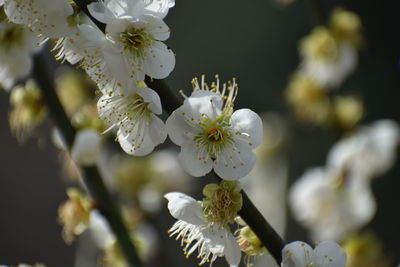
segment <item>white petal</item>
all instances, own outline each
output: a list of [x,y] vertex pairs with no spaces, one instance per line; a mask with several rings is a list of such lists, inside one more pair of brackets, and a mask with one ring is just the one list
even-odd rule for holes
[[103,49],[103,54],[107,67],[111,74],[116,80],[120,81],[124,81],[129,77],[131,76],[130,69],[125,58],[123,53],[121,53],[115,49],[110,45]]
[[184,109],[183,111],[189,116],[197,120],[201,119],[205,116],[211,119],[213,119],[220,115],[222,111],[222,100],[221,96],[213,92],[200,90],[201,91],[196,91],[192,93],[190,97],[185,100],[183,105]]
[[188,132],[192,132],[195,130],[187,124],[185,120],[185,116],[182,113],[184,109],[181,107],[174,111],[169,117],[166,122],[167,131],[170,139],[171,139],[171,141],[177,145],[181,146],[190,139],[188,137],[186,133]]
[[[106,29],[107,34],[119,39],[119,34],[123,32],[132,24],[136,26],[136,23],[133,22],[126,19],[117,18],[117,19],[112,20],[111,22],[107,24]],[[138,28],[140,28],[141,27],[136,27]]]
[[103,2],[96,2],[89,4],[87,7],[89,11],[90,14],[97,20],[105,24],[107,24],[111,22],[111,21],[116,18],[109,8],[106,7]]
[[154,115],[152,115],[152,120],[149,127],[149,135],[152,141],[156,146],[162,143],[164,143],[167,137],[167,133],[165,124],[164,123],[161,119]]
[[213,165],[212,161],[209,157],[205,160],[203,159],[199,159],[199,155],[198,148],[194,142],[195,141],[189,141],[182,145],[181,150],[179,157],[183,169],[192,176],[197,177],[203,176],[211,171]]
[[285,246],[282,251],[282,267],[302,267],[307,266],[310,264],[313,257],[313,249],[307,244],[303,242],[297,241],[290,243]]
[[93,210],[90,214],[90,223],[89,228],[91,232],[92,236],[93,239],[95,243],[99,248],[104,249],[108,248],[111,243],[115,240],[115,237],[109,226],[107,221],[106,220],[97,210]]
[[241,109],[236,111],[232,114],[231,121],[232,127],[236,130],[242,133],[245,133],[249,135],[248,142],[253,144],[253,148],[257,147],[262,143],[263,137],[263,127],[261,118],[254,112],[249,109]]
[[95,131],[91,130],[82,130],[77,133],[71,151],[71,156],[74,160],[76,162],[81,165],[88,166],[95,164],[98,157],[100,153],[101,147],[101,137],[99,133]]
[[146,16],[148,17],[144,19],[149,22],[145,27],[145,30],[151,34],[156,40],[160,41],[164,41],[168,39],[170,35],[170,30],[169,28],[162,19],[155,17]]
[[172,216],[177,219],[184,221],[188,223],[196,225],[200,225],[204,224],[204,218],[201,206],[196,200],[189,196],[185,194],[178,192],[172,192],[164,195],[164,196],[168,201],[168,208]]
[[314,250],[314,257],[313,264],[316,264],[316,266],[326,267],[330,266],[341,267],[345,267],[346,263],[346,255],[343,250],[337,243],[329,241],[327,241],[320,243]]
[[[220,154],[214,162],[214,169],[217,174],[222,178],[228,180],[236,180],[242,178],[250,173],[256,162],[256,157],[254,153],[245,146],[248,145],[241,141],[237,141],[235,145],[238,147],[238,150],[226,149]],[[240,154],[238,153],[240,150]]]
[[120,16],[124,16],[128,17],[135,18],[139,17],[146,13],[147,14],[146,10],[143,8],[145,8],[145,4],[143,0],[119,0],[119,2],[123,2],[122,6],[121,3],[119,5],[124,7],[121,11]]
[[78,25],[78,27],[81,32],[82,36],[87,40],[89,40],[95,43],[101,44],[105,42],[106,40],[105,35],[96,27],[94,27],[90,25],[85,24],[82,24]]
[[[165,141],[167,135],[166,134],[164,123],[157,117],[153,115],[151,118],[151,121],[149,125],[138,125],[132,128],[128,123],[125,128],[121,126],[117,133],[119,142],[124,151],[128,154],[138,156],[144,156],[149,154],[153,151],[156,146]],[[161,131],[158,133],[150,133],[150,131]],[[145,127],[145,129],[142,128]]]
[[144,102],[149,103],[149,107],[154,114],[160,114],[162,113],[162,109],[161,102],[159,95],[153,90],[149,88],[145,88],[139,87],[136,90],[137,94],[141,96],[143,98]]
[[241,251],[235,238],[232,234],[231,232],[225,230],[225,247],[224,251],[225,257],[230,266],[231,267],[235,267],[239,266],[241,258]]
[[154,41],[154,45],[147,49],[146,54],[146,58],[143,63],[144,72],[149,76],[155,79],[163,79],[167,77],[175,67],[175,56],[173,52],[169,49],[167,47],[164,43],[158,41]]
[[151,1],[147,1],[147,2],[151,2],[145,7],[147,11],[154,13],[152,14],[154,15],[161,18],[162,19],[166,16],[170,8],[174,7],[175,3],[175,0],[155,0]]

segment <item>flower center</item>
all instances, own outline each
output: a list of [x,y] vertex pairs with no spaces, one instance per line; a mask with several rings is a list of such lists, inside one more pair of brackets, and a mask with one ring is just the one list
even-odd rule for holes
[[151,112],[151,110],[149,108],[149,103],[145,102],[142,97],[135,93],[134,93],[129,96],[130,102],[127,108],[127,116],[131,119],[133,119],[136,115],[142,116],[142,115],[147,117]]
[[207,132],[208,136],[208,140],[214,142],[212,141],[216,142],[221,141],[223,137],[222,132],[217,128],[213,128],[211,129]]
[[139,28],[131,27],[130,28],[126,30],[127,31],[121,33],[121,39],[124,45],[124,49],[129,51],[139,57],[144,58],[145,54],[144,49],[151,46],[154,39],[154,37],[143,29]]
[[209,119],[208,117],[204,117],[200,120],[198,124],[202,129],[200,133],[194,137],[194,141],[200,146],[205,147],[208,154],[212,159],[216,159],[225,146],[234,144],[233,134],[231,133],[229,120],[230,116],[228,116],[224,113],[223,113],[214,120]]
[[207,185],[203,190],[203,193],[206,197],[202,203],[204,213],[206,220],[212,224],[214,223],[218,223],[223,226],[229,223],[233,222],[234,218],[237,216],[237,212],[241,209],[242,205],[242,198],[240,193],[240,189],[236,186],[238,185],[237,181],[224,181],[219,184],[220,185],[212,184]]

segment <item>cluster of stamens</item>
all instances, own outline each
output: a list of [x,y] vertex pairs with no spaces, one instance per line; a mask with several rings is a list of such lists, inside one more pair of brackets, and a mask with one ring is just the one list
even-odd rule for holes
[[[101,103],[99,110],[100,115],[107,124],[111,125],[108,130],[117,126],[121,129],[123,129],[123,134],[127,137],[131,138],[132,147],[131,152],[140,148],[146,133],[144,132],[150,122],[152,113],[149,107],[149,103],[145,102],[142,97],[135,93],[133,93],[127,97],[123,94],[114,94],[110,93],[108,98],[100,99]],[[137,133],[132,137],[129,135],[133,132]]]
[[144,59],[146,55],[145,52],[145,48],[147,48],[151,46],[154,40],[154,37],[141,28],[130,27],[125,31],[119,34],[122,42],[124,45],[124,50],[126,50],[134,54],[136,57]]
[[223,180],[219,185],[215,184],[210,184],[204,187],[203,193],[206,197],[202,202],[203,212],[207,221],[212,225],[216,224],[222,227],[226,226],[229,223],[233,223],[235,218],[240,210],[242,206],[242,197],[238,185],[238,181],[229,181]]
[[[238,90],[238,86],[236,82],[236,78],[231,79],[233,80],[222,84],[222,88],[219,79],[219,75],[215,75],[216,82],[215,80],[209,86],[205,81],[205,75],[201,75],[201,81],[199,82],[198,78],[193,78],[192,81],[193,91],[199,91],[201,90],[206,91],[210,91],[220,95],[223,101],[223,110],[229,110],[233,108],[234,102],[237,96]],[[182,92],[181,93],[185,98],[186,96]]]

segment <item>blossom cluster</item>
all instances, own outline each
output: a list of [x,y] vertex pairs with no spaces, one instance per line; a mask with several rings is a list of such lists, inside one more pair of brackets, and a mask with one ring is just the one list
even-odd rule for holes
[[[78,132],[70,149],[71,158],[81,166],[89,166],[103,161],[103,174],[107,172],[107,159],[101,158],[103,143],[99,132],[114,134],[124,152],[134,156],[147,156],[169,136],[172,142],[180,147],[179,160],[183,170],[194,177],[200,177],[212,172],[223,180],[218,184],[208,184],[203,189],[204,198],[198,201],[183,193],[173,192],[165,194],[171,215],[177,220],[168,232],[180,240],[187,257],[197,251],[200,263],[213,262],[219,257],[225,257],[230,266],[240,266],[242,251],[251,258],[268,253],[265,245],[239,215],[243,202],[240,180],[249,174],[256,162],[255,150],[263,141],[263,127],[261,118],[251,109],[234,110],[238,89],[236,78],[223,84],[218,77],[211,83],[207,83],[204,76],[192,80],[192,91],[188,97],[182,90],[183,104],[170,114],[165,122],[158,116],[162,114],[161,98],[155,90],[149,87],[148,79],[165,79],[175,68],[175,55],[164,42],[170,37],[170,30],[163,19],[175,4],[174,0],[97,0],[83,7],[70,0],[56,0],[50,5],[44,0],[0,0],[0,85],[8,90],[20,79],[28,75],[32,67],[32,57],[49,39],[55,42],[53,51],[57,60],[81,67],[96,85],[100,94],[96,106],[100,120],[88,119],[94,101],[77,101],[68,84],[81,84],[72,77],[66,77],[57,87],[60,99]],[[358,131],[335,145],[328,157],[327,167],[309,170],[291,189],[290,202],[296,218],[311,230],[315,240],[339,240],[366,224],[374,214],[376,207],[370,188],[370,180],[386,171],[393,163],[400,136],[398,127],[393,121],[381,121]],[[299,116],[321,123],[333,122],[339,128],[351,128],[362,118],[363,105],[354,97],[331,97],[330,92],[339,87],[357,65],[357,51],[362,44],[360,19],[353,13],[343,10],[335,10],[327,26],[320,26],[300,42],[300,52],[302,61],[287,90],[288,101]],[[69,200],[59,208],[59,220],[63,225],[63,237],[68,244],[89,228],[93,233],[98,245],[105,253],[104,262],[116,262],[127,265],[116,245],[116,238],[102,216],[94,209],[96,205],[84,194],[76,190],[68,190]],[[159,207],[159,190],[148,190],[142,196],[139,191],[148,185],[146,176],[162,176],[161,171],[151,167],[150,159],[145,159],[137,166],[129,162],[117,166],[119,172],[106,182],[109,188],[123,192],[123,197],[135,199],[148,212],[152,212]],[[282,251],[282,266],[326,266],[345,267],[346,255],[336,243],[326,241],[318,244],[314,250],[303,242],[289,243]],[[13,89],[13,104],[28,107],[15,121],[25,126],[23,119],[41,121],[45,113],[38,89]],[[134,181],[129,180],[132,165],[136,171]],[[232,224],[240,225],[237,231],[231,231]],[[79,100],[91,97],[81,96]]]
[[293,186],[290,193],[290,203],[295,216],[302,224],[310,230],[314,240],[333,240],[342,241],[345,237],[355,233],[372,219],[376,211],[376,203],[370,187],[372,178],[381,176],[392,166],[396,158],[396,153],[400,140],[400,128],[396,122],[389,120],[381,120],[360,129],[353,135],[343,139],[333,146],[327,157],[327,163],[325,167],[312,168],[306,171]]
[[346,129],[353,127],[362,117],[363,113],[363,106],[358,98],[352,95],[340,96],[333,96],[351,73],[356,69],[358,58],[358,50],[362,47],[363,41],[361,33],[362,29],[362,24],[358,15],[350,11],[342,9],[335,9],[332,14],[326,26],[318,26],[307,36],[301,40],[299,46],[301,62],[298,69],[292,76],[286,90],[286,95],[287,101],[298,118],[304,121],[319,125],[332,125],[337,128]]
[[8,88],[19,78],[28,74],[32,64],[31,54],[38,49],[38,43],[43,44],[49,39],[55,39],[56,58],[62,61],[67,61],[71,64],[79,64],[96,83],[103,95],[98,102],[99,115],[111,129],[117,129],[117,138],[123,148],[127,153],[135,155],[145,155],[151,152],[155,146],[163,142],[167,136],[165,125],[156,115],[161,113],[161,103],[159,97],[155,91],[145,86],[143,82],[146,75],[155,79],[166,78],[175,66],[175,54],[163,43],[169,36],[170,31],[163,19],[175,2],[169,0],[147,1],[139,0],[135,1],[113,0],[95,2],[87,6],[90,13],[98,22],[106,24],[104,33],[74,4],[66,0],[58,0],[51,5],[39,0],[20,1],[14,0],[7,0],[1,3],[6,16],[13,24],[2,22],[1,35],[2,39],[0,53],[2,63],[1,80],[3,86]]

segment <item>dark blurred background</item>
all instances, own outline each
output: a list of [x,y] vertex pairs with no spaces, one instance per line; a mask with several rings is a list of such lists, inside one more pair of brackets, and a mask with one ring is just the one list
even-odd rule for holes
[[[171,10],[166,20],[172,31],[171,37],[167,42],[177,55],[177,66],[167,81],[172,88],[189,92],[191,79],[205,73],[211,78],[217,72],[224,81],[236,76],[240,87],[237,107],[248,107],[258,111],[277,111],[290,116],[282,94],[289,76],[299,64],[297,45],[300,38],[309,33],[317,21],[312,0],[297,0],[292,4],[285,7],[272,0],[238,1],[219,0],[181,1],[177,0],[176,7]],[[2,151],[0,160],[0,263],[7,264],[43,262],[49,266],[72,267],[74,260],[74,246],[66,246],[61,237],[61,228],[56,221],[58,205],[66,199],[65,186],[61,178],[61,167],[57,160],[57,153],[49,141],[50,123],[40,130],[41,135],[39,143],[35,137],[21,146],[10,133],[7,120],[8,108],[8,94],[0,91],[0,142]],[[358,13],[363,22],[366,45],[360,57],[358,69],[345,83],[340,90],[354,92],[363,97],[367,110],[364,122],[385,118],[390,118],[400,122],[399,98],[400,94],[400,47],[398,9],[394,6],[396,1],[367,1],[363,0],[341,1],[325,0],[326,12],[339,5]],[[378,205],[378,212],[368,229],[373,229],[384,241],[385,247],[396,263],[400,263],[400,230],[400,193],[400,168],[397,163],[385,176],[375,180],[373,186]],[[323,165],[326,159],[326,153],[334,142],[334,135],[326,130],[293,123],[289,155],[291,180],[298,178],[307,167]],[[305,233],[293,222],[289,222],[287,240],[305,239]],[[185,264],[184,256],[177,243],[172,249],[174,266]],[[169,215],[163,220],[165,231],[172,225],[173,220]],[[184,266],[195,266],[188,262]]]

